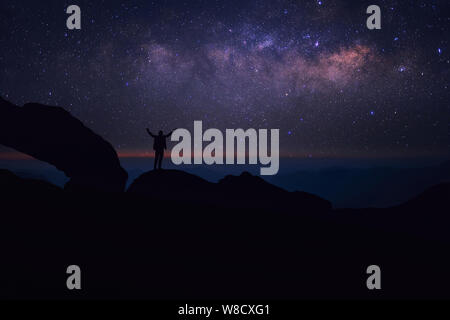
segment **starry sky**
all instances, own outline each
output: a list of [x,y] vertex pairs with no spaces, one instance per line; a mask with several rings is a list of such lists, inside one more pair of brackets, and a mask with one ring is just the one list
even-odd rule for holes
[[[186,1],[41,1],[1,0],[0,8],[0,96],[14,103],[37,102],[64,107],[112,144],[121,155],[141,155],[151,150],[152,142],[144,130],[147,126],[153,131],[180,128],[193,129],[193,120],[203,120],[203,128],[280,128],[280,155],[294,157],[373,157],[450,155],[449,123],[450,115],[449,75],[450,65],[450,19],[448,1],[383,1],[301,0],[293,1],[192,0]],[[81,7],[81,30],[67,30],[65,9],[73,3]],[[368,30],[366,9],[371,3],[381,6],[382,30]]]

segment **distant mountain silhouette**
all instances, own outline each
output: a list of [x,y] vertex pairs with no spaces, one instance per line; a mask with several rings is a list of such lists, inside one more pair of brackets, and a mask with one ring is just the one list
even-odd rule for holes
[[136,179],[128,188],[127,192],[143,194],[153,197],[161,198],[176,201],[188,201],[191,203],[227,206],[231,207],[276,208],[296,207],[301,211],[328,212],[332,207],[330,202],[314,195],[303,192],[289,192],[281,188],[275,186],[267,182],[258,176],[254,176],[247,172],[243,172],[240,176],[236,176],[228,175],[216,183],[209,182],[197,176],[178,170],[154,170],[143,174]]
[[9,194],[14,194],[17,196],[23,195],[25,197],[30,194],[39,195],[45,193],[57,195],[61,195],[62,189],[52,184],[42,180],[34,179],[27,179],[21,178],[9,171],[10,170],[0,169],[0,193],[3,197]]
[[410,235],[420,236],[424,239],[433,239],[450,243],[450,236],[448,232],[450,225],[450,183],[444,183],[429,188],[411,199],[399,205],[387,208],[370,208],[348,209],[335,209],[336,215],[341,222],[352,223],[359,225],[370,226],[394,233],[406,233]]
[[289,190],[305,190],[330,200],[336,208],[389,207],[403,203],[431,186],[441,183],[450,182],[450,160],[440,165],[414,168],[379,167],[367,168],[331,168],[313,171],[300,171],[283,175],[281,174],[266,178],[269,182]]
[[108,191],[123,191],[127,178],[127,173],[121,166],[114,148],[106,141],[88,128],[80,121],[62,108],[32,103],[19,107],[0,98],[0,144],[10,147],[37,159],[51,164],[66,174],[71,179],[64,187],[69,190],[83,190],[92,189]]
[[403,210],[419,211],[428,210],[430,214],[441,213],[445,213],[448,217],[449,222],[450,220],[450,183],[443,183],[429,188],[422,193],[413,198],[405,203],[397,206]]

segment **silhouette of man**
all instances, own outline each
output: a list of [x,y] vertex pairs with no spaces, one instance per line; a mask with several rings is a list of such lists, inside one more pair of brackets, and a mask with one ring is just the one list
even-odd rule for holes
[[152,134],[149,130],[150,129],[146,128],[148,134],[154,138],[154,141],[153,148],[155,152],[154,169],[161,169],[163,157],[164,155],[164,150],[167,149],[166,140],[166,138],[170,136],[173,132],[175,130],[172,130],[169,134],[165,135],[164,136],[163,131],[160,130],[157,135]]

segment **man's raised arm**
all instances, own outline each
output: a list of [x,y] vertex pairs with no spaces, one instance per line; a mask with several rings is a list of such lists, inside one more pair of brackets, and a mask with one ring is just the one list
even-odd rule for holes
[[154,137],[156,136],[154,135],[150,132],[148,128],[146,128],[147,133],[151,136]]
[[168,137],[172,135],[172,133],[177,129],[173,129],[171,132],[164,136],[167,137]]

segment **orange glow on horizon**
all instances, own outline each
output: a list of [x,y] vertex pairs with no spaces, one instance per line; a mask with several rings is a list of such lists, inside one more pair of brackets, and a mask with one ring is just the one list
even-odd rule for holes
[[[155,154],[153,151],[121,151],[119,152],[118,153],[118,157],[121,158],[154,158]],[[164,158],[169,158],[171,155],[170,151],[165,151],[164,156]]]
[[[297,152],[284,152],[279,155],[280,158],[315,159],[373,159],[400,158],[423,157],[443,156],[442,154],[429,152],[425,154],[419,152],[417,153],[400,153],[389,152],[385,153],[379,152],[372,153],[344,152],[341,154],[328,154],[324,152],[310,152],[312,153],[304,152],[303,153]],[[136,150],[125,150],[117,152],[118,158],[154,158],[154,151]],[[29,155],[16,151],[7,151],[5,152],[0,152],[0,160],[34,160],[35,158]],[[165,151],[164,158],[171,158],[171,151]],[[245,157],[248,158],[248,152]],[[192,153],[192,157],[194,157],[194,153]]]
[[0,155],[0,159],[3,160],[30,160],[34,159],[33,157],[23,153],[14,151],[10,151],[12,152],[1,152]]

